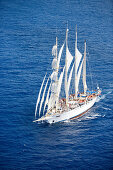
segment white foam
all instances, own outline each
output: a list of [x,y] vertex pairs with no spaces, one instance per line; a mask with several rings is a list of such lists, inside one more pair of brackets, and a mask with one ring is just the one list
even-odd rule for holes
[[99,102],[101,99],[99,96],[96,101],[97,102]]
[[105,110],[113,110],[109,108],[107,107],[108,108],[105,107],[101,107]]
[[102,95],[100,99],[105,99],[106,95]]
[[70,120],[66,120],[62,122],[68,123],[72,122]]
[[94,114],[91,115],[86,117],[86,119],[95,119],[99,117],[100,117],[102,116],[98,113]]
[[[106,94],[104,94],[101,97],[99,97],[101,101],[101,99],[105,99],[106,96],[112,93],[112,90],[109,90]],[[98,99],[97,100],[98,100]],[[97,101],[98,102],[98,101]]]

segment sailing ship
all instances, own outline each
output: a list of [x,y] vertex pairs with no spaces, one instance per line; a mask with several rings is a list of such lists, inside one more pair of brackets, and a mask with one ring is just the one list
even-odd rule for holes
[[[53,123],[65,121],[70,119],[71,120],[77,118],[81,116],[89,110],[95,103],[98,97],[101,93],[101,91],[99,87],[98,86],[96,90],[88,90],[86,80],[86,42],[85,40],[84,47],[84,55],[81,54],[77,47],[77,27],[76,30],[75,51],[75,56],[73,57],[69,50],[68,45],[68,33],[69,31],[67,27],[66,34],[66,38],[58,53],[57,46],[58,48],[57,41],[57,36],[56,39],[56,43],[53,47],[52,50],[52,54],[54,57],[52,63],[52,71],[51,75],[47,78],[47,72],[44,77],[39,93],[37,100],[35,112],[35,118],[34,122],[46,122],[51,124]],[[64,48],[65,45],[66,47],[65,63],[62,70],[60,66],[61,58]],[[70,85],[72,80],[72,74],[74,74],[74,94],[71,94],[70,91],[71,86]],[[79,85],[81,74],[82,72],[83,88],[83,92],[79,93]],[[64,84],[65,98],[60,98],[61,88],[63,84],[63,80],[64,80]],[[38,120],[37,117],[37,112],[39,113],[38,116]]]

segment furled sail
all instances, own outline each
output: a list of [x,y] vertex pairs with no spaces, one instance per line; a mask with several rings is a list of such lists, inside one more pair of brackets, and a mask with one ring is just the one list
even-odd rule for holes
[[41,86],[37,100],[35,112],[35,119],[36,117],[38,105],[40,101],[40,97],[43,86],[46,76],[47,75],[45,75]]
[[56,78],[55,78],[57,73],[54,71],[53,72],[50,77],[51,77],[51,93],[48,103],[48,110],[51,108],[53,108],[55,104],[56,100],[57,87],[57,83]]
[[55,56],[56,56],[57,48],[57,46],[55,44],[52,49],[52,55]]
[[39,112],[39,117],[40,115],[40,114],[42,106],[43,103],[46,90],[48,84],[49,78],[48,79],[45,86],[42,98],[40,105]]
[[66,51],[67,63],[67,73],[68,71],[70,66],[73,59],[73,57],[70,52],[68,48],[68,46]]
[[[53,60],[52,65],[53,73],[51,75],[51,93],[48,103],[48,110],[51,108],[53,108],[55,104],[56,100],[57,85],[57,81],[58,71],[58,67],[57,52],[57,36],[56,38],[56,45],[54,45],[52,51],[52,55],[56,56],[55,57]],[[60,53],[62,53],[62,49],[63,50],[62,48]],[[61,56],[60,56],[59,61],[60,63],[60,60]]]
[[57,69],[57,60],[58,59],[54,58],[52,64],[52,69]]
[[76,63],[74,63],[71,69],[68,80],[68,93],[69,91],[70,85],[72,76],[74,65]]
[[52,92],[48,103],[48,110],[49,110],[55,106],[56,98],[55,99],[55,94],[53,93]]
[[54,80],[51,84],[51,93],[48,104],[48,111],[51,107],[52,109],[55,105],[57,94],[56,96],[57,90],[57,84]]
[[[61,58],[62,52],[64,47],[64,43],[60,49],[58,57],[58,61],[56,58],[54,58],[52,63],[52,67],[55,71],[54,70],[52,74],[51,75],[51,82],[52,80],[51,87],[51,94],[50,98],[48,102],[48,111],[51,107],[52,109],[55,105],[56,102],[57,104],[58,98],[58,94],[60,91],[60,85],[61,87],[60,82],[63,80],[61,80],[63,76],[62,74],[64,73],[64,70],[63,73],[62,72],[58,81],[57,80],[57,74],[58,74],[56,70],[57,69],[59,69],[59,66]],[[54,52],[54,48],[55,48],[54,46],[53,50]],[[60,83],[57,83],[58,82]]]
[[58,69],[59,67],[60,61],[62,53],[64,47],[64,43],[60,49],[58,57]]
[[57,77],[57,73],[58,72],[54,71],[53,72],[50,77],[52,78],[50,79],[56,81]]
[[56,93],[57,91],[57,86],[56,82],[53,82],[51,87],[51,91],[52,93]]

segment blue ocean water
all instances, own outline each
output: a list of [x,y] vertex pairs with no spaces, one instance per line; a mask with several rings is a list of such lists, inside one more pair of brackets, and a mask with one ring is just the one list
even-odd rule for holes
[[[113,0],[86,0],[56,0],[52,1],[44,0],[0,0],[0,169],[76,169],[113,169]],[[51,50],[55,42],[56,35],[58,36],[59,49],[65,38],[65,34],[68,20],[69,34],[69,48],[74,56],[75,27],[77,23],[78,31],[78,47],[83,54],[84,41],[86,38],[87,44],[87,50],[89,55],[88,60],[92,72],[93,86],[96,87],[97,83],[102,89],[102,95],[100,99],[90,111],[81,118],[71,122],[67,122],[51,125],[33,123],[34,118],[35,106],[39,89],[46,71],[50,69],[52,59]]]

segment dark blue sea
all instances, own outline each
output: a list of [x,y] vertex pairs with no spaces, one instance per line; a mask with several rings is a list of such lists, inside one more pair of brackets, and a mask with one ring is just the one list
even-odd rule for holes
[[[0,0],[0,169],[42,169],[46,170],[61,169],[77,170],[88,169],[96,170],[94,169],[113,169],[113,1],[111,0],[28,0]],[[37,97],[44,76],[46,72],[50,71],[52,59],[51,50],[55,43],[56,35],[58,38],[58,48],[60,48],[64,41],[67,27],[67,22],[69,30],[68,42],[70,51],[74,56],[75,29],[77,23],[78,39],[78,48],[83,54],[84,50],[84,41],[86,38],[87,46],[87,57],[91,74],[91,78],[93,82],[93,87],[96,88],[98,83],[100,88],[102,88],[102,95],[97,103],[82,117],[73,121],[69,121],[62,123],[53,124],[53,125],[33,123]]]

